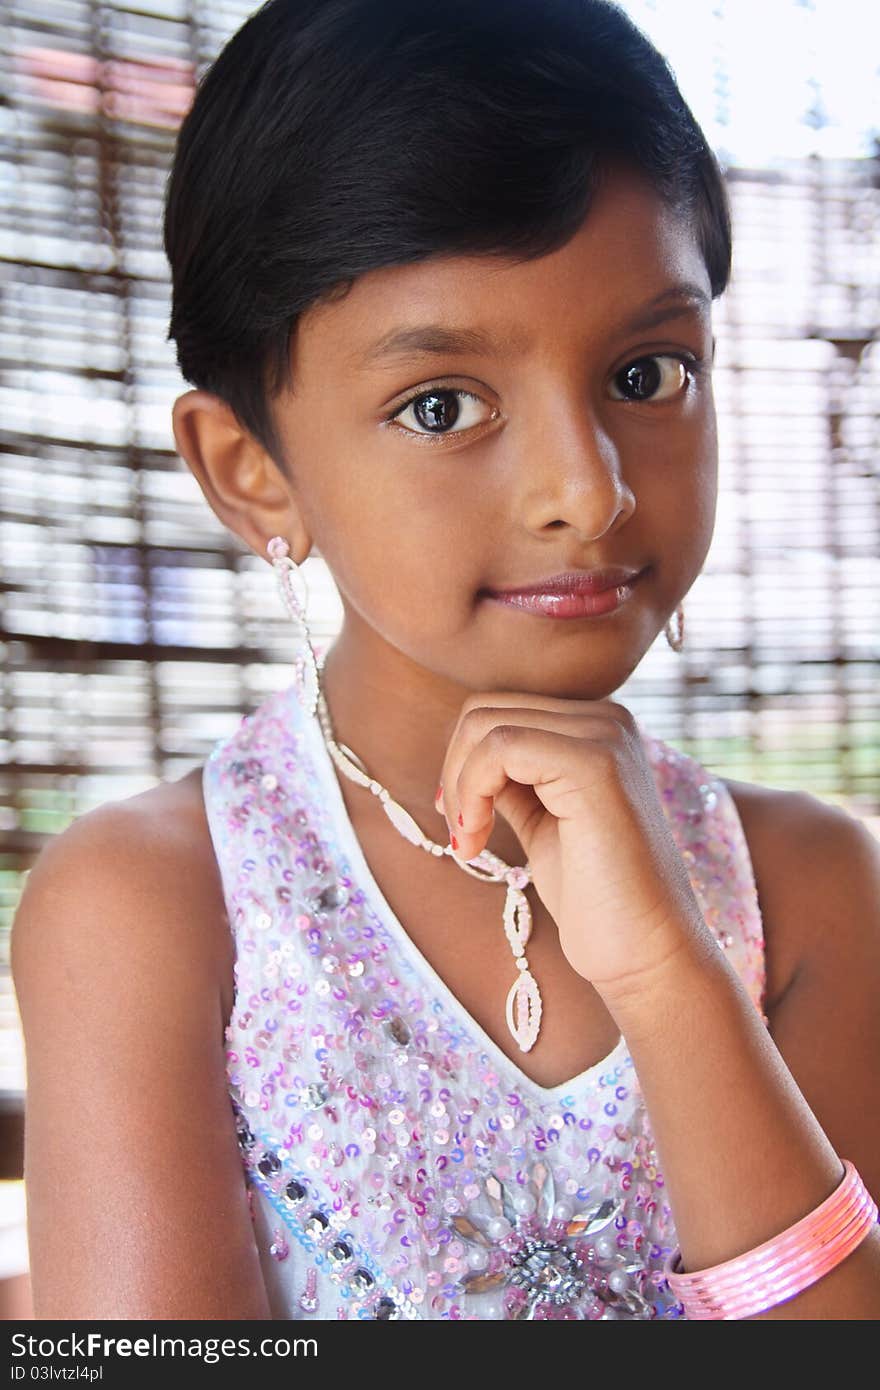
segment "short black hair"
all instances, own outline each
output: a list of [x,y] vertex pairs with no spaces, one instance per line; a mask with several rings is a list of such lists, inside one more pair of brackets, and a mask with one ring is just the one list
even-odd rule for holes
[[608,164],[622,162],[642,172],[667,205],[690,220],[716,298],[727,287],[731,266],[731,212],[721,169],[678,87],[669,63],[619,6],[607,0],[267,0],[232,37],[202,77],[179,131],[165,195],[164,243],[172,274],[170,331],[185,380],[226,400],[241,425],[285,468],[268,401],[290,383],[291,339],[300,315],[312,304],[343,294],[362,272],[439,254],[497,254],[528,261],[559,248],[580,228]]

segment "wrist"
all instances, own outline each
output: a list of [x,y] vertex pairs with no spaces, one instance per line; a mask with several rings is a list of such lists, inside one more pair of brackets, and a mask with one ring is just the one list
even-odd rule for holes
[[649,1042],[656,1035],[666,1035],[671,1020],[681,1019],[702,1003],[713,1003],[711,996],[728,997],[731,990],[747,998],[744,986],[723,955],[716,940],[703,925],[703,931],[683,933],[656,964],[605,984],[593,983],[621,1031],[630,1043],[640,1039]]

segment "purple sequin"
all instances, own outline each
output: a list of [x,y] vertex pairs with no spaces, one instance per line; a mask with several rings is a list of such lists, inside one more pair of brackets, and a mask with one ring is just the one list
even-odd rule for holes
[[[213,748],[204,770],[205,804],[236,950],[234,1006],[226,1033],[226,1070],[256,1240],[274,1318],[317,1317],[491,1319],[675,1318],[682,1315],[662,1276],[662,1266],[677,1241],[647,1114],[624,1038],[607,1058],[562,1086],[541,1088],[502,1053],[434,975],[380,899],[356,839],[317,720],[307,719],[291,686],[272,695]],[[724,783],[692,759],[641,731],[663,808],[707,923],[760,1011],[766,985],[762,925],[749,853],[735,804]]]

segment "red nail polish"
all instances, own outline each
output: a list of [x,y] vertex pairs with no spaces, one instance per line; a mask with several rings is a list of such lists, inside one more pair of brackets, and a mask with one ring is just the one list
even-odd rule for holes
[[451,837],[451,846],[453,850],[458,850],[458,842],[455,836],[453,834]]
[[461,812],[459,812],[458,817],[458,823],[460,827],[463,827],[463,817]]

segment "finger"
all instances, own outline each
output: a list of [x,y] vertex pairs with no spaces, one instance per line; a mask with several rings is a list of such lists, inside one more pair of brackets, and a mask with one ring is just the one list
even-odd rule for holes
[[446,819],[451,831],[457,835],[457,828],[462,828],[461,807],[456,788],[460,770],[471,751],[495,726],[518,724],[528,727],[552,729],[562,733],[598,738],[608,726],[608,715],[599,706],[607,702],[559,701],[565,708],[559,712],[522,705],[514,706],[472,705],[463,711],[449,742],[440,776],[439,797],[435,803]]
[[[521,722],[495,725],[470,751],[459,773],[455,789],[462,819],[455,832],[458,844],[457,857],[466,862],[476,857],[485,846],[492,832],[496,801],[529,856],[529,832],[537,809],[542,808],[562,818],[566,802],[588,782],[591,753],[604,743],[584,737],[583,731],[573,731],[571,720],[564,731]],[[518,791],[514,797],[508,794],[514,785]]]
[[[477,697],[470,697],[461,712],[448,744],[434,805],[446,819],[450,842],[454,853],[460,849],[461,834],[464,824],[460,802],[456,789],[460,768],[474,746],[496,725],[510,719],[520,719],[535,726],[550,715],[522,706],[498,706],[476,703]],[[494,821],[494,805],[487,817],[487,832],[484,842],[488,840]]]
[[[435,804],[442,810],[440,802],[443,789],[448,781],[450,752],[462,743],[462,752],[465,756],[469,747],[495,723],[500,722],[508,715],[534,713],[538,711],[566,716],[577,714],[599,716],[605,713],[613,715],[616,710],[625,717],[630,717],[626,708],[608,700],[592,701],[555,697],[519,692],[492,691],[470,695],[464,702],[449,738]],[[462,729],[466,724],[469,729],[462,742]]]

